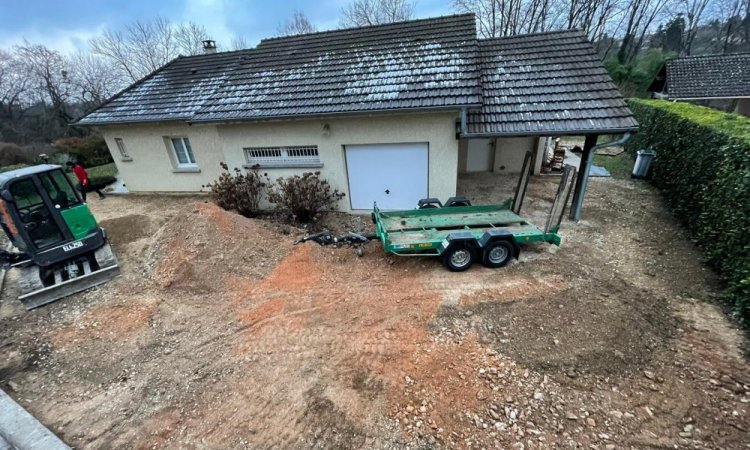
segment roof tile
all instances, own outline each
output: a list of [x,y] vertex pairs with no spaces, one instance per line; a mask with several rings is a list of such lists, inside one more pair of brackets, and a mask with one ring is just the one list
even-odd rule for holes
[[584,34],[578,31],[555,32],[479,40],[483,96],[482,107],[468,114],[468,135],[499,135],[574,134],[590,131],[599,132],[633,130],[638,126],[623,98],[602,66],[598,56]]
[[743,97],[750,96],[750,53],[738,53],[732,54],[695,56],[672,59],[666,62],[667,74],[667,95],[673,99],[687,99],[733,97]]

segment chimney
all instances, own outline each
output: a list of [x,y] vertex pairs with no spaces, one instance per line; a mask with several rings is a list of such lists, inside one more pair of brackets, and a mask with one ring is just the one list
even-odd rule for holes
[[203,46],[204,54],[213,54],[217,52],[217,49],[216,44],[214,40],[205,40],[201,42],[203,42]]

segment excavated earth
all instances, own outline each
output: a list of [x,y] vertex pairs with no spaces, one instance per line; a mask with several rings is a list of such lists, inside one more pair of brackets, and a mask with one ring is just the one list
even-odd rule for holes
[[[721,287],[653,190],[635,181],[592,179],[582,223],[562,222],[563,246],[526,246],[519,261],[497,271],[477,266],[464,273],[448,273],[436,259],[387,257],[374,242],[359,259],[351,249],[292,243],[303,230],[263,219],[248,219],[215,207],[200,197],[110,197],[90,205],[109,234],[124,274],[108,284],[28,313],[19,305],[13,271],[8,273],[0,304],[0,386],[62,438],[75,448],[527,448],[748,448],[750,432],[750,378],[743,336],[717,304]],[[541,226],[556,186],[555,177],[533,178],[524,212]],[[479,175],[461,180],[460,189],[478,202],[496,200],[506,186],[493,176]],[[352,228],[368,222],[333,213],[314,227]]]

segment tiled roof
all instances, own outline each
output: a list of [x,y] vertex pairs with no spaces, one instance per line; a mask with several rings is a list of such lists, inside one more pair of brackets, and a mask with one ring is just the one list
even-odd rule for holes
[[482,108],[469,112],[468,135],[496,135],[581,134],[585,132],[619,132],[637,129],[637,124],[620,93],[603,67],[596,52],[584,34],[578,31],[563,31],[479,40],[483,93]]
[[254,50],[179,58],[149,78],[127,90],[79,122],[84,125],[159,120],[216,121],[275,118],[310,115],[345,114],[386,110],[457,108],[480,105],[478,55],[474,15],[459,15],[263,40]]
[[248,51],[239,51],[177,58],[155,72],[118,94],[98,108],[78,121],[81,125],[97,125],[117,123],[181,120],[189,120],[200,107],[226,79],[227,75]]
[[750,96],[750,53],[737,53],[735,54],[694,56],[671,59],[666,63],[667,73],[667,94],[670,99],[697,99],[701,98],[742,97]]
[[587,132],[613,132],[635,129],[637,124],[585,36],[577,31],[554,32],[477,41],[474,15],[467,14],[263,40],[255,49],[178,58],[122,92],[79,121],[83,126],[156,121],[216,122],[397,111],[469,108],[468,135],[581,134]]
[[264,40],[195,115],[194,121],[261,118],[415,108],[442,108],[480,104],[475,23],[473,15],[462,15],[377,26],[351,29]]

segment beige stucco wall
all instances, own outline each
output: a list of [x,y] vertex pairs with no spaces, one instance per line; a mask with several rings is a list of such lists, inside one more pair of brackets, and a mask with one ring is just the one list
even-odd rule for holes
[[[241,167],[245,162],[243,147],[317,145],[320,159],[323,165],[321,169],[262,169],[272,179],[313,170],[319,170],[332,186],[348,194],[348,180],[345,161],[344,146],[355,144],[375,144],[427,142],[429,146],[429,196],[444,199],[455,195],[458,165],[458,142],[455,138],[455,124],[457,113],[391,115],[349,118],[237,123],[217,125],[185,124],[134,125],[101,128],[123,179],[130,192],[199,191],[203,185],[216,179],[220,175],[219,162],[224,161],[231,167]],[[188,136],[201,173],[175,173],[163,137],[181,135]],[[122,138],[133,161],[121,162],[114,138]],[[339,204],[340,210],[351,210],[348,195]],[[323,130],[325,124],[329,125],[330,133],[326,136]]]
[[536,153],[538,149],[537,145],[538,137],[514,137],[512,138],[498,138],[495,142],[495,152],[494,171],[500,173],[517,173],[521,172],[525,155],[527,151],[532,151]]
[[[158,124],[103,127],[101,130],[120,175],[130,192],[195,192],[201,190],[201,186],[216,179],[220,173],[219,163],[224,160],[216,127],[192,127],[182,123],[162,123]],[[165,137],[177,137],[188,136],[200,172],[194,173],[176,172],[165,142]],[[115,143],[115,138],[122,138],[131,161],[123,161]]]

